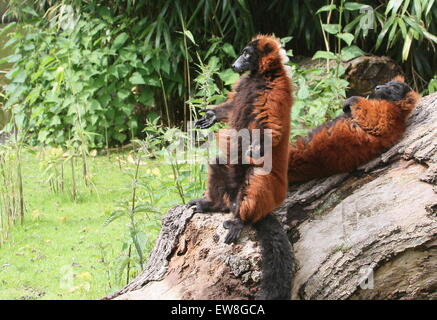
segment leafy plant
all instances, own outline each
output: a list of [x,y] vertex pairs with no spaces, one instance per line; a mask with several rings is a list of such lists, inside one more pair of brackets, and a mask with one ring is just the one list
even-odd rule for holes
[[[320,22],[322,29],[326,51],[318,51],[314,54],[313,59],[322,58],[327,60],[327,68],[329,71],[329,60],[336,60],[336,72],[335,76],[338,78],[343,75],[344,69],[341,64],[342,61],[346,61],[362,55],[365,53],[355,45],[351,45],[355,39],[354,35],[343,30],[343,19],[344,11],[354,11],[366,6],[352,2],[348,2],[341,0],[338,8],[332,1],[331,4],[321,7],[315,14],[320,14],[323,12],[327,12],[326,23],[322,23],[322,20],[320,16]],[[329,38],[330,35],[334,35],[337,39],[335,51],[331,50]],[[338,23],[331,23],[332,14],[335,10],[338,14]],[[347,46],[342,45],[343,41]]]
[[142,271],[146,260],[145,253],[151,250],[154,241],[160,228],[156,215],[160,215],[155,201],[155,197],[147,185],[144,189],[147,194],[147,199],[143,199],[139,194],[140,179],[141,149],[140,151],[132,178],[130,199],[122,202],[117,210],[113,211],[107,218],[103,224],[106,225],[122,217],[126,217],[128,220],[125,239],[123,243],[122,250],[123,254],[118,258],[116,278],[118,283],[122,283],[122,275],[126,270],[126,283],[129,283],[129,279]]
[[342,101],[346,98],[347,81],[338,77],[335,69],[331,69],[328,73],[322,69],[301,69],[296,65],[292,65],[292,78],[296,89],[292,112],[291,134],[292,138],[296,136],[305,136],[309,130],[337,116],[342,113]]

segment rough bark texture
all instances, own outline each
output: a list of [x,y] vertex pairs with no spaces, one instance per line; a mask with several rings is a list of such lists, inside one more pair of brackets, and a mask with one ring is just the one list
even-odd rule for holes
[[404,74],[401,68],[396,62],[390,58],[385,56],[361,56],[343,63],[346,69],[345,74],[345,78],[350,82],[350,88],[348,92],[349,96],[357,95],[364,96],[369,95],[378,84],[385,83],[393,79],[395,76]]
[[[288,198],[275,213],[284,224],[292,241],[297,264],[292,292],[293,299],[437,299],[437,172],[437,93],[422,99],[410,118],[408,130],[401,141],[379,157],[352,173],[338,175],[290,187]],[[223,240],[226,233],[222,226],[229,214],[194,214],[182,205],[171,209],[163,221],[163,228],[144,272],[119,292],[112,294],[104,299],[250,299],[255,296],[260,280],[260,249],[252,227],[247,227],[237,245],[224,245]]]

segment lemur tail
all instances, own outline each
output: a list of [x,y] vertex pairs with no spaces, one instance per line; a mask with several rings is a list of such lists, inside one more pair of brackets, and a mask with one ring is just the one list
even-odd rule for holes
[[260,295],[256,298],[259,300],[289,300],[291,296],[293,261],[292,248],[286,233],[279,222],[274,215],[270,214],[254,225],[257,232],[258,239],[260,240],[262,253],[262,277]]

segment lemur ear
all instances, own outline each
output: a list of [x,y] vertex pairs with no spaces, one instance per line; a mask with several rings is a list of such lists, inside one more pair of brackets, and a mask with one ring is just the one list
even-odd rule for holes
[[396,81],[405,83],[405,77],[402,75],[398,75],[391,80],[392,81]]

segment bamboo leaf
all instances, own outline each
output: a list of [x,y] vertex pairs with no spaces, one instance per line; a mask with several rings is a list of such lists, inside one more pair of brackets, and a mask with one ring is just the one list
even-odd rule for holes
[[387,32],[395,20],[395,16],[391,16],[384,25],[378,37],[377,36],[377,41],[375,47],[377,49],[379,48]]
[[406,61],[408,58],[412,42],[412,30],[410,29],[408,33],[406,39],[405,37],[404,45],[402,51],[402,61]]
[[192,33],[188,30],[184,30],[184,35],[188,37],[193,44],[197,45],[194,39],[194,37]]
[[359,10],[367,5],[355,2],[346,2],[344,5],[344,9],[349,10],[347,11],[352,11]]

